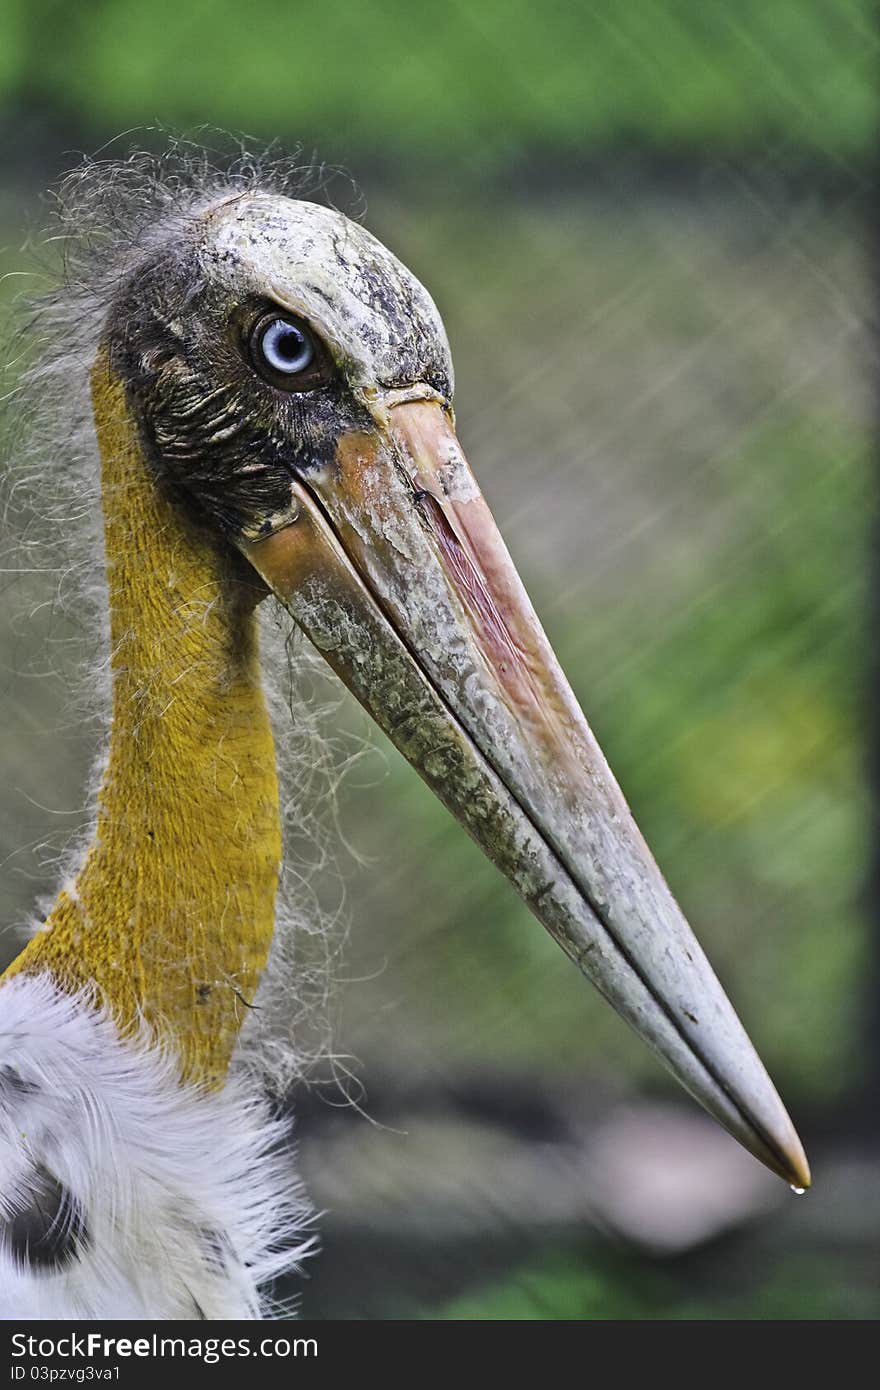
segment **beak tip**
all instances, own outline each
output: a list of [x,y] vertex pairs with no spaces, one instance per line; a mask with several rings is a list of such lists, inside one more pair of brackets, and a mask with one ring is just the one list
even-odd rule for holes
[[789,1151],[789,1171],[787,1175],[790,1187],[797,1195],[801,1195],[813,1186],[810,1167],[802,1148],[798,1142],[796,1151]]
[[784,1138],[780,1135],[774,1147],[776,1162],[772,1165],[777,1174],[785,1180],[795,1194],[800,1195],[811,1187],[812,1181],[810,1166],[799,1138],[790,1121],[788,1121]]

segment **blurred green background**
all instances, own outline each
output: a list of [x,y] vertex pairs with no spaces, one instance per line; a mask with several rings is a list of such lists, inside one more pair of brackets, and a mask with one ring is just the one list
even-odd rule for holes
[[[341,856],[351,934],[337,997],[336,1043],[367,1090],[360,1113],[328,1088],[297,1094],[302,1166],[323,1218],[324,1253],[312,1266],[303,1305],[309,1316],[524,1318],[869,1318],[878,1316],[880,1046],[875,905],[868,893],[872,806],[867,782],[870,564],[875,510],[871,247],[877,46],[873,8],[862,0],[650,0],[646,3],[328,3],[95,0],[86,5],[0,0],[0,270],[30,268],[25,242],[49,218],[42,191],[84,151],[161,145],[163,128],[223,127],[346,167],[364,195],[367,223],[427,282],[445,317],[457,364],[459,432],[561,659],[655,852],[809,1142],[817,1186],[798,1203],[690,1108],[390,748],[380,747],[342,779],[340,827],[360,858]],[[56,602],[57,577],[4,573],[0,641],[0,917],[15,924],[52,885],[52,857],[83,824],[83,788],[96,749],[65,708],[71,665],[86,648]],[[335,719],[356,736],[367,726],[344,699]],[[332,196],[353,199],[345,179],[334,178]]]

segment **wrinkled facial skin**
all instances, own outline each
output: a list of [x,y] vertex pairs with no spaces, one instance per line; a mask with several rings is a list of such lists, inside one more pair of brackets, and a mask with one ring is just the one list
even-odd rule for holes
[[[290,479],[332,467],[339,437],[374,427],[365,403],[377,390],[425,382],[446,402],[452,401],[453,373],[446,333],[433,301],[415,277],[370,233],[333,210],[265,193],[230,198],[194,218],[188,235],[154,255],[115,305],[107,332],[111,364],[133,397],[149,458],[160,476],[183,492],[230,540],[266,534],[290,505]],[[262,379],[246,356],[247,329],[264,312],[278,307],[305,320],[328,350],[336,368],[329,382],[308,392],[282,391]]]

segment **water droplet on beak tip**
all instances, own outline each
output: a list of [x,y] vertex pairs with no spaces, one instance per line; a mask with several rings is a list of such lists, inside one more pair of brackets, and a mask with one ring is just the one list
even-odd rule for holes
[[804,1195],[806,1188],[800,1187],[794,1185],[790,1185],[790,1189],[795,1195],[800,1196]]

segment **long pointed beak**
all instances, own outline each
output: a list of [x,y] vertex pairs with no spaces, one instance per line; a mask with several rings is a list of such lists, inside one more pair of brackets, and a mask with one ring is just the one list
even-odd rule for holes
[[335,670],[405,756],[512,883],[541,922],[619,1013],[636,1029],[694,1097],[761,1161],[797,1188],[809,1186],[809,1168],[798,1137],[769,1078],[656,865],[558,663],[456,439],[449,413],[428,386],[374,394],[369,403],[376,428],[340,439],[333,467],[292,481],[291,510],[271,536],[245,545],[249,559]]

